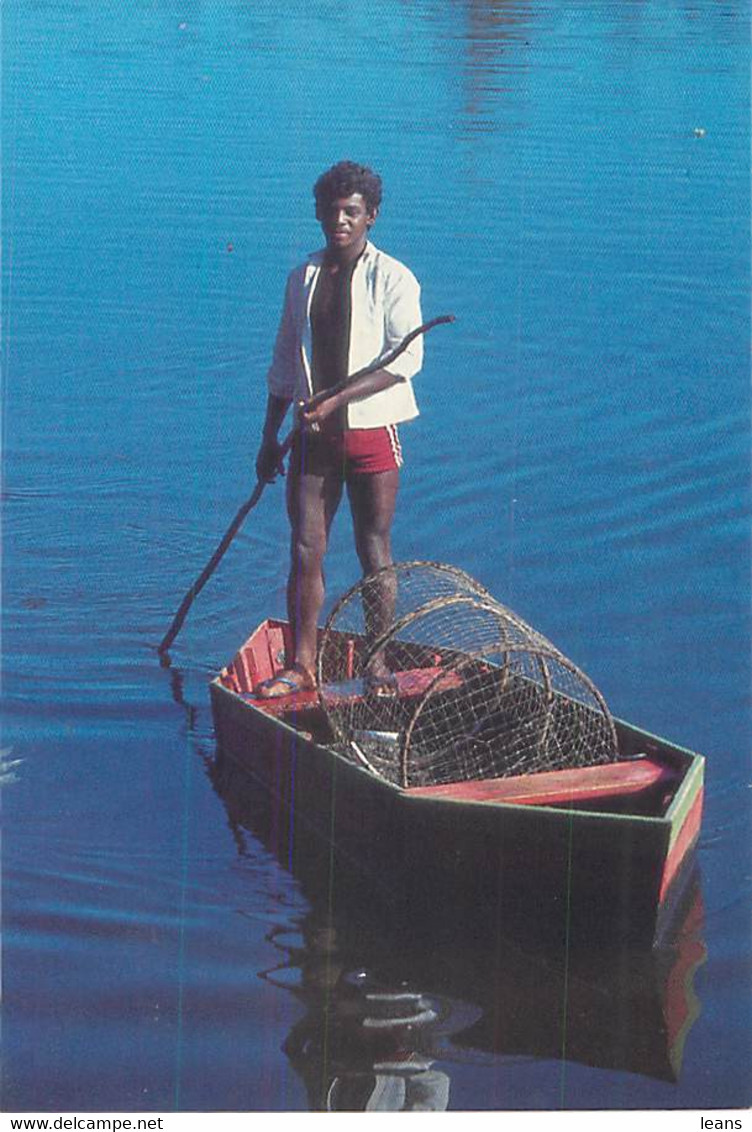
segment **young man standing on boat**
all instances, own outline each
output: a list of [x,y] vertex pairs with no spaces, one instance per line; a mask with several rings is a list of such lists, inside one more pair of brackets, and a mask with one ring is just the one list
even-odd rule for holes
[[[421,323],[420,287],[407,267],[377,249],[368,238],[381,202],[381,179],[368,168],[343,160],[321,176],[314,187],[317,214],[327,245],[290,274],[268,382],[269,394],[262,441],[255,466],[260,479],[270,481],[283,471],[278,433],[291,402],[299,407],[301,427],[292,446],[287,483],[287,505],[291,528],[291,565],[287,592],[288,614],[293,636],[293,655],[287,657],[284,671],[258,688],[259,695],[274,698],[314,687],[318,620],[324,598],[323,561],[331,525],[346,484],[352,516],[356,549],[365,576],[391,564],[391,532],[402,460],[397,425],[418,415],[410,380],[422,365],[422,340],[419,335],[398,358],[312,406],[313,398],[386,355]],[[372,693],[390,694],[390,678],[382,657],[374,657],[368,677]],[[388,620],[388,608],[375,621]]]

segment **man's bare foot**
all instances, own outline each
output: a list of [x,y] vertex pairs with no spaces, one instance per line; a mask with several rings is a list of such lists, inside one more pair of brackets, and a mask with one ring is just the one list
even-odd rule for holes
[[312,691],[316,689],[316,682],[312,672],[303,666],[296,663],[272,677],[258,684],[254,690],[254,694],[260,699],[273,699],[280,698],[304,691]]
[[380,667],[376,669],[368,669],[364,674],[363,681],[365,694],[379,698],[394,698],[399,692],[397,677],[385,668]]

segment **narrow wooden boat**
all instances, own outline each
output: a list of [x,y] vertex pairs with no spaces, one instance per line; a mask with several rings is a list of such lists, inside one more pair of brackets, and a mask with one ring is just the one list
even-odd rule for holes
[[[403,788],[374,774],[338,750],[316,692],[302,692],[271,701],[255,697],[253,688],[282,669],[290,630],[284,622],[269,619],[259,626],[210,686],[219,748],[255,778],[270,800],[270,813],[287,841],[290,864],[302,850],[312,865],[311,833],[323,849],[314,867],[326,869],[333,892],[346,889],[389,910],[453,925],[514,924],[538,925],[550,942],[590,943],[597,939],[656,941],[664,931],[688,874],[702,819],[704,758],[616,719],[619,760],[602,765],[502,778]],[[429,659],[426,668],[395,673],[400,697],[417,696],[436,675]]]

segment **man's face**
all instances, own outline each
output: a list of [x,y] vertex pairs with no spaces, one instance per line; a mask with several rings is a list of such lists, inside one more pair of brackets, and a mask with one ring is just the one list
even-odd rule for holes
[[321,223],[329,248],[340,253],[350,251],[359,251],[366,242],[368,231],[376,218],[376,210],[369,213],[363,196],[359,193],[354,194],[330,202],[317,212],[317,217]]

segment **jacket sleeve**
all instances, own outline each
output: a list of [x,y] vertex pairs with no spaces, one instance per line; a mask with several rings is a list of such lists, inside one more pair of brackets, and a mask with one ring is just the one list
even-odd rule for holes
[[[384,302],[385,336],[385,348],[390,350],[398,346],[405,336],[422,324],[420,297],[420,287],[416,279],[408,269],[400,265],[401,270],[390,275],[385,291]],[[403,353],[386,367],[389,373],[408,379],[415,375],[421,368],[423,359],[423,335],[417,337]]]
[[298,358],[298,338],[295,327],[294,308],[295,274],[293,271],[287,279],[283,308],[274,348],[272,361],[267,374],[268,391],[275,396],[285,399],[292,399],[295,393]]

